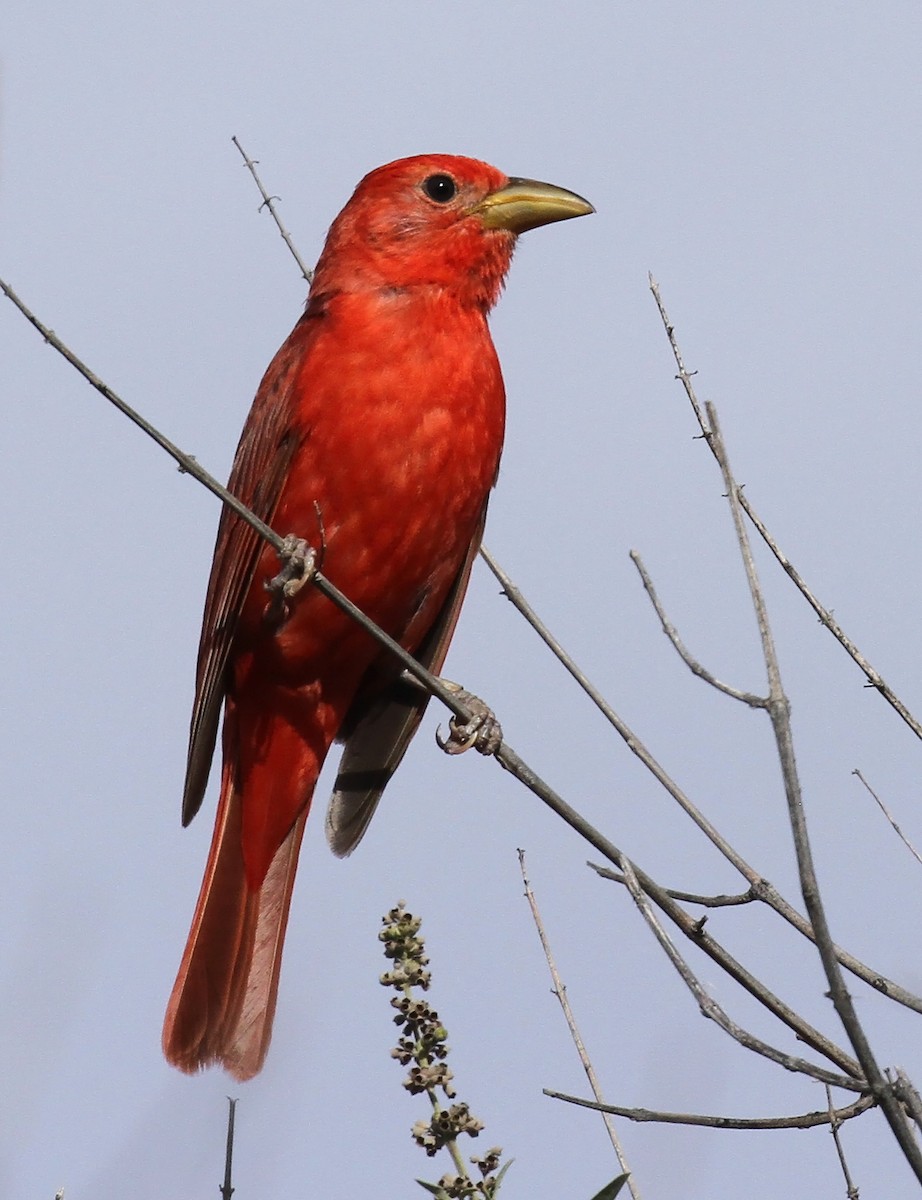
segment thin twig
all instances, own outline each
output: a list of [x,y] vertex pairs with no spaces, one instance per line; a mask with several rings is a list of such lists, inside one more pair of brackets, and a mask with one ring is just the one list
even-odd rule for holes
[[839,1129],[843,1120],[833,1107],[832,1091],[827,1084],[826,1089],[827,1096],[830,1131],[833,1138],[836,1151],[847,1189],[847,1200],[859,1200],[859,1192],[852,1180],[839,1134]]
[[766,709],[768,702],[766,698],[731,686],[719,680],[691,655],[680,638],[676,629],[667,616],[658,596],[652,581],[638,552],[632,549],[629,555],[640,575],[643,585],[659,619],[663,630],[675,649],[692,673],[717,690],[754,708]]
[[227,1097],[229,1105],[226,1144],[225,1168],[223,1185],[219,1188],[223,1200],[230,1200],[234,1191],[232,1184],[232,1165],[234,1141],[235,1113],[237,1099]]
[[[880,693],[918,738],[922,738],[922,723],[913,714],[836,622],[829,610],[822,605],[780,547],[752,506],[743,490],[738,488],[738,503],[782,568],[806,600],[821,622],[839,643],[867,678],[869,685]],[[656,279],[650,273],[649,286],[657,305],[678,370],[677,378],[681,381],[703,436],[714,454],[712,431],[708,425],[692,384],[692,377],[695,373],[686,370],[677,342],[674,328],[666,312]]]
[[622,738],[627,746],[719,851],[753,885],[761,878],[692,802],[656,759],[638,736],[619,715],[554,636],[534,609],[485,546],[480,551],[485,563],[500,583],[504,594],[522,615]]
[[[710,908],[740,906],[758,901],[760,897],[752,887],[745,892],[734,895],[723,894],[719,895],[706,895],[667,888],[666,892],[672,899],[685,903],[690,903]],[[626,886],[626,880],[622,872],[587,861],[587,865],[601,877]]]
[[[827,1081],[836,1086],[852,1090],[863,1090],[859,1064],[843,1050],[813,1027],[752,974],[704,929],[702,921],[685,912],[654,879],[635,866],[634,871],[644,891],[690,940],[725,972],[794,1032],[797,1038],[840,1067],[848,1075],[829,1077]],[[591,824],[542,780],[504,743],[494,757],[600,853],[616,866],[620,866],[624,857],[620,849]]]
[[[567,994],[566,986],[560,977],[532,888],[526,872],[524,849],[517,851],[526,897],[545,956],[553,984],[553,991],[561,1007],[572,1038],[595,1099],[600,1103],[604,1103],[601,1087],[594,1068],[577,1026]],[[628,1187],[635,1200],[640,1200],[640,1191],[632,1176],[613,1121],[609,1113],[603,1113],[603,1119],[622,1172],[628,1174]]]
[[[779,893],[772,883],[757,872],[700,811],[655,758],[643,742],[626,723],[558,641],[514,582],[486,547],[481,546],[481,556],[502,587],[503,593],[564,667],[623,740],[625,744],[717,849],[744,877],[757,899],[762,900],[804,937],[813,942],[813,932],[808,920]],[[875,990],[914,1011],[922,1013],[922,998],[862,962],[849,952],[837,946],[836,953],[843,966]]]
[[922,865],[922,857],[904,833],[884,802],[866,780],[861,771],[856,768],[852,772],[859,780],[875,801],[896,834],[918,862]]
[[719,463],[758,626],[769,685],[769,713],[781,768],[801,887],[807,914],[814,932],[817,949],[829,986],[831,999],[861,1066],[869,1088],[878,1101],[898,1143],[917,1178],[922,1182],[922,1153],[902,1108],[880,1068],[856,1011],[837,959],[814,866],[794,750],[789,701],[783,689],[778,661],[764,597],[756,569],[739,499],[739,489],[732,472],[714,405],[708,402],[706,411],[711,434],[710,444]]
[[[806,1074],[827,1083],[831,1082],[832,1073],[801,1058],[787,1054],[756,1037],[731,1020],[725,1011],[707,992],[679,952],[653,911],[638,881],[635,870],[628,857],[622,857],[621,866],[625,884],[642,916],[681,978],[694,997],[703,1016],[713,1021],[732,1038],[745,1048],[761,1055],[791,1071]],[[851,1086],[862,1086],[862,1080],[854,1080]]]
[[[605,1111],[638,1122],[652,1122],[740,1130],[765,1130],[804,1129],[830,1124],[830,1112],[816,1111],[798,1115],[767,1118],[742,1118],[670,1112],[610,1105],[602,1105],[597,1102],[544,1088],[543,1093],[549,1097],[594,1110]],[[858,1116],[874,1104],[873,1097],[865,1095],[852,1104],[834,1111],[836,1120],[840,1123]]]
[[839,643],[867,678],[868,686],[878,691],[916,736],[922,738],[922,724],[846,634],[828,609],[823,606],[779,546],[751,505],[744,491],[740,490],[739,503],[771,552],[813,610],[821,623]]
[[310,284],[313,278],[313,271],[305,265],[289,233],[283,224],[276,209],[274,202],[279,197],[272,197],[266,190],[256,170],[257,160],[251,159],[244,150],[237,137],[233,136],[232,141],[241,155],[262,197],[263,201],[261,208],[267,208],[273,219],[281,236],[297,264],[305,281]]

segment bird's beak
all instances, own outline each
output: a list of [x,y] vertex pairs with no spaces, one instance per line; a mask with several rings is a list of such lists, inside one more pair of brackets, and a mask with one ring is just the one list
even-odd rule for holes
[[505,186],[487,195],[472,211],[479,215],[484,226],[491,229],[505,229],[517,234],[550,223],[590,214],[595,212],[593,205],[575,193],[551,184],[523,178],[510,178]]

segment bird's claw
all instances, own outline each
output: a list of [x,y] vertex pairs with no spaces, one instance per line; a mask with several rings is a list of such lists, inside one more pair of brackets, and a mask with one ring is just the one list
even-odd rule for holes
[[443,737],[440,726],[436,731],[436,740],[440,748],[449,755],[458,755],[472,748],[489,757],[497,752],[502,742],[502,728],[491,709],[481,699],[455,684],[443,681],[448,688],[455,693],[460,703],[464,705],[470,715],[468,720],[464,722],[455,715],[450,719],[448,735]]
[[265,618],[268,623],[279,626],[287,619],[290,609],[289,601],[312,579],[318,568],[318,555],[307,541],[291,533],[284,538],[282,546],[278,552],[282,567],[277,575],[265,583],[265,588],[272,598],[266,609]]

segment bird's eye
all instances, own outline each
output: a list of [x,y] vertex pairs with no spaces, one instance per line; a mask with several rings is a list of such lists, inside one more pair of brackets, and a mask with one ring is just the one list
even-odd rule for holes
[[446,204],[454,198],[457,189],[454,181],[448,174],[436,174],[427,178],[423,184],[423,189],[430,199],[441,204]]

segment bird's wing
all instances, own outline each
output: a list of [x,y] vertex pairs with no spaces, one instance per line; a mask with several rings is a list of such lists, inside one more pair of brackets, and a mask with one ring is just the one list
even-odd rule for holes
[[[327,838],[333,852],[340,857],[350,854],[362,838],[375,811],[384,789],[403,758],[431,697],[418,684],[399,675],[380,693],[373,668],[366,687],[360,688],[344,721],[348,733],[326,819]],[[472,567],[482,540],[487,508],[485,504],[468,551],[435,621],[415,654],[418,661],[432,673],[438,674],[444,662],[466,592]]]
[[[262,537],[230,509],[223,507],[206,598],[198,655],[195,698],[192,711],[182,814],[183,825],[188,824],[201,806],[213,755],[221,706],[226,692],[228,659],[237,624],[264,544]],[[227,488],[263,520],[271,522],[294,453],[302,437],[294,423],[296,382],[303,362],[306,325],[304,317],[271,363],[262,381],[240,439]]]

